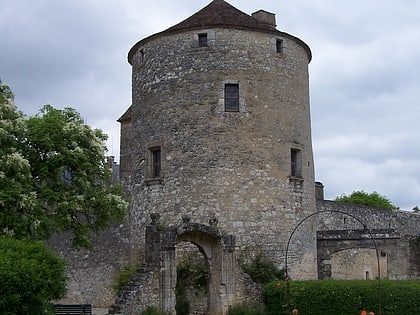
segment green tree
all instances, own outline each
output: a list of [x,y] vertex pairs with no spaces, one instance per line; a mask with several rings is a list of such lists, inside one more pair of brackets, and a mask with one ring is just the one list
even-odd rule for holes
[[25,121],[22,113],[17,110],[13,102],[13,94],[8,86],[4,85],[0,83],[0,233],[7,235],[13,234],[17,226],[14,226],[31,219],[25,215],[24,208],[32,208],[31,201],[35,197],[31,191],[31,171],[29,162],[23,155],[21,148],[21,141],[24,137],[25,131]]
[[122,218],[127,208],[127,202],[122,198],[120,188],[111,184],[112,170],[107,166],[105,141],[107,137],[101,130],[91,128],[84,123],[78,112],[70,108],[60,110],[48,105],[44,106],[37,115],[27,118],[15,108],[12,91],[0,82],[0,230],[0,234],[20,239],[25,238],[46,240],[54,233],[69,231],[73,232],[73,244],[77,246],[90,246],[90,233],[105,228],[112,222]]
[[65,265],[63,260],[57,257],[43,242],[39,241],[38,242],[12,239],[13,238],[0,237],[0,314],[10,315],[17,314],[22,315],[45,314],[54,314],[49,303],[54,299],[58,299],[64,296],[65,292],[65,277],[64,273]]
[[392,210],[398,209],[388,198],[376,192],[370,193],[363,191],[355,191],[350,195],[348,196],[344,194],[338,197],[334,200],[338,202],[359,204],[373,207]]

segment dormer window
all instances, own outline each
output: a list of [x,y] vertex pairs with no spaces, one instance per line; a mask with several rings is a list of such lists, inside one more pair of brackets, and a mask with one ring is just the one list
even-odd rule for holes
[[215,44],[216,35],[214,30],[210,29],[202,29],[195,32],[193,34],[193,38],[192,47],[197,48],[204,48],[214,46]]
[[207,33],[201,33],[199,34],[198,35],[198,46],[201,47],[208,47],[208,38]]
[[280,57],[285,57],[285,56],[287,53],[287,42],[284,38],[276,37],[272,37],[270,40],[271,47],[272,51],[276,52]]

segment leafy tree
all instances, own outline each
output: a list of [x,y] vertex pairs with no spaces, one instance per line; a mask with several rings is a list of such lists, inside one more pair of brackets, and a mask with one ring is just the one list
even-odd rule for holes
[[[0,211],[0,233],[8,235],[14,233],[14,229],[8,221],[15,221],[16,225],[28,219],[22,209],[31,208],[30,201],[35,197],[31,193],[31,173],[29,161],[22,155],[20,139],[24,139],[25,125],[23,114],[17,110],[13,102],[13,94],[8,86],[2,85],[0,80]],[[21,218],[18,214],[22,214]]]
[[73,231],[73,243],[77,246],[90,246],[90,233],[105,228],[111,222],[122,218],[127,207],[127,202],[122,198],[119,188],[111,184],[112,172],[107,163],[105,154],[106,150],[104,143],[107,137],[101,130],[91,128],[84,124],[78,112],[70,108],[62,110],[56,109],[49,105],[44,106],[37,115],[27,118],[15,108],[12,91],[0,82],[0,234],[16,238],[47,239],[55,232]]
[[334,200],[338,202],[359,204],[373,207],[392,210],[398,209],[387,197],[383,196],[376,192],[370,193],[370,194],[364,191],[355,191],[350,195],[348,196],[344,194],[338,197]]
[[58,299],[64,296],[65,292],[65,277],[64,273],[65,265],[63,260],[57,257],[43,242],[39,241],[38,242],[12,239],[13,238],[0,237],[0,314],[7,314],[31,315],[36,314],[54,314],[49,303],[52,299]]
[[417,206],[415,206],[412,210],[416,213],[420,213],[420,208]]
[[2,84],[1,78],[0,80],[0,104],[5,104],[11,101],[13,101],[14,97],[13,93],[9,86]]

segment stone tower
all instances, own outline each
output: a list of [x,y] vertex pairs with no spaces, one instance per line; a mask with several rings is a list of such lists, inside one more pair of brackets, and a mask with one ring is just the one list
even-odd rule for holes
[[[292,230],[306,217],[315,212],[315,189],[310,117],[308,65],[311,59],[311,51],[305,43],[296,37],[277,30],[274,14],[261,10],[251,15],[245,14],[222,0],[214,0],[200,11],[169,29],[140,40],[129,51],[128,60],[132,67],[132,106],[120,119],[122,132],[121,149],[121,177],[131,197],[130,222],[130,246],[133,255],[143,255],[145,228],[153,212],[161,215],[161,225],[170,226],[179,223],[186,214],[192,221],[202,224],[217,219],[219,229],[236,237],[237,253],[247,258],[260,252],[272,258],[279,267],[284,267],[285,248]],[[315,222],[310,219],[301,224],[291,240],[289,251],[289,274],[296,279],[316,278]]]

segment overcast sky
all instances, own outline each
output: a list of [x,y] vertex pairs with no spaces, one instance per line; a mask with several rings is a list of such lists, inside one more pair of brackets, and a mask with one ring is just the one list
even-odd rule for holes
[[[325,197],[330,200],[343,193],[349,194],[355,190],[376,191],[386,196],[398,207],[409,210],[420,203],[420,123],[420,1],[406,0],[296,0],[290,1],[268,0],[230,0],[230,4],[249,14],[261,9],[275,13],[278,29],[298,37],[312,48],[313,59],[310,64],[312,129],[316,179],[325,185]],[[101,129],[109,135],[109,154],[119,156],[119,125],[116,121],[131,103],[131,68],[126,59],[129,49],[140,39],[165,29],[192,15],[211,1],[204,0],[0,0],[0,78],[13,89],[17,107],[28,115],[33,115],[46,103],[58,108],[72,107],[79,111],[89,125]]]

